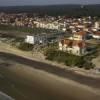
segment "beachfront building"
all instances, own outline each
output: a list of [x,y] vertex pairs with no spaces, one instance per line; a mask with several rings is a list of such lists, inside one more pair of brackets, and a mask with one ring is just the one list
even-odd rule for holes
[[84,40],[82,41],[86,40],[86,39],[88,35],[88,33],[84,31],[79,31],[81,32],[74,32],[72,36],[68,38],[70,39],[68,40],[76,40],[81,41]]
[[64,37],[65,33],[49,33],[51,34],[47,33],[49,34],[45,33],[43,33],[39,34],[27,35],[26,34],[25,42],[31,44],[35,45],[36,44],[43,44],[54,43],[58,41],[60,39],[58,38]]
[[86,43],[84,41],[76,40],[72,40],[64,39],[60,41],[59,42],[59,50],[70,53],[75,55],[79,55],[79,56],[87,54],[86,53]]
[[93,32],[92,37],[95,39],[100,39],[100,31],[96,31],[98,32]]
[[34,44],[32,45],[37,44],[42,44],[46,43],[46,39],[47,39],[45,34],[40,34],[36,35],[32,35],[34,36],[30,35],[27,35],[25,39],[25,42],[30,44]]
[[99,29],[100,27],[99,22],[97,20],[94,25],[95,30],[96,29]]

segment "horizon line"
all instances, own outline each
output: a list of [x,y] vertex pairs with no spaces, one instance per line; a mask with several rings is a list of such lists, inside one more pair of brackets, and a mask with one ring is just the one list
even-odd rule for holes
[[38,5],[40,4],[36,5],[30,5],[32,4],[28,5],[2,5],[4,6],[0,5],[0,7],[10,7],[23,6],[55,6],[64,5],[80,5],[81,7],[81,5],[85,6],[90,5],[100,5],[100,3],[98,4],[83,4],[79,3],[79,4],[78,3],[76,4],[72,3],[74,4],[50,4]]

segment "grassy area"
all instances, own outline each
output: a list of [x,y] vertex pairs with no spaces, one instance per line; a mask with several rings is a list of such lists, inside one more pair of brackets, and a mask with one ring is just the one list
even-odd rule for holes
[[33,49],[33,45],[32,44],[28,44],[28,43],[23,42],[21,43],[20,44],[17,48],[21,50],[28,51],[32,51]]
[[69,54],[66,52],[60,51],[53,48],[49,48],[51,49],[47,49],[47,51],[45,51],[46,60],[47,59],[52,61],[56,61],[60,63],[64,63],[66,65],[71,67],[75,67],[76,66],[80,68],[84,68],[88,70],[92,68],[94,68],[94,66],[91,62],[91,60],[87,60],[86,57],[87,56],[78,56],[70,54]]

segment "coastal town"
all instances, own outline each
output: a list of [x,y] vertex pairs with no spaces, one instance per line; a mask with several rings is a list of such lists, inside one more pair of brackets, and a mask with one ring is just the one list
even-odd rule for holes
[[56,16],[58,17],[43,15],[45,16],[41,16],[33,14],[30,15],[26,13],[12,14],[0,13],[0,24],[5,25],[17,26],[22,27],[37,28],[42,28],[54,30],[57,30],[65,32],[69,30],[72,32],[74,32],[74,33],[78,31],[84,31],[93,32],[97,32],[93,35],[98,35],[97,31],[99,31],[100,21],[98,17],[90,17],[92,16],[84,17],[76,18],[72,17],[62,16]]
[[98,0],[92,1],[94,0],[88,0],[84,1],[80,0],[39,0],[33,1],[35,0],[0,0],[0,100],[100,100],[100,15],[99,10],[100,12],[100,1]]
[[[70,54],[76,55],[79,56],[84,56],[89,54],[93,54],[95,52],[99,51],[100,49],[98,49],[100,44],[100,19],[97,17],[90,17],[92,16],[76,18],[64,16],[59,16],[55,17],[51,16],[44,15],[46,16],[41,16],[34,14],[20,13],[16,14],[12,14],[0,13],[0,25],[4,27],[11,26],[13,29],[13,27],[17,27],[20,28],[15,30],[19,30],[22,28],[36,29],[38,30],[40,29],[44,29],[44,31],[41,33],[32,33],[26,32],[28,33],[23,35],[24,39],[24,42],[29,44],[34,45],[33,51],[40,50],[41,52],[41,47],[45,48],[46,46],[47,48],[48,44],[57,44],[57,50],[69,53]],[[48,32],[46,31],[45,30],[48,30]]]

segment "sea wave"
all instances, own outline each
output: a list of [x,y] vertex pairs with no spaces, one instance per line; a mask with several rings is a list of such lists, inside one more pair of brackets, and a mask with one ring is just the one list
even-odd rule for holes
[[0,92],[0,100],[16,100],[6,94],[2,92]]

